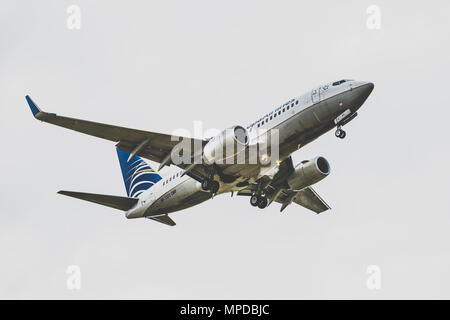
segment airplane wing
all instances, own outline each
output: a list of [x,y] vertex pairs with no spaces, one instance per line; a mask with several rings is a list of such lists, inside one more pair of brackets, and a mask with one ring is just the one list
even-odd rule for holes
[[289,185],[287,185],[286,180],[290,174],[295,170],[293,165],[292,158],[289,156],[282,161],[279,165],[277,173],[271,178],[268,176],[263,176],[257,181],[248,185],[246,188],[240,190],[237,194],[240,195],[250,196],[262,185],[268,192],[272,194],[278,190],[285,189],[289,189]]
[[[116,142],[118,148],[131,154],[131,157],[136,155],[161,163],[160,169],[165,165],[170,164],[171,157],[171,153],[174,147],[184,139],[190,140],[192,153],[195,145],[203,146],[206,142],[205,140],[190,138],[140,130],[72,118],[57,115],[54,113],[48,113],[41,110],[33,101],[29,96],[25,96],[34,117],[39,120],[96,137]],[[197,165],[187,174],[198,180],[207,175],[203,170],[202,165]],[[185,168],[189,165],[181,164],[180,168]]]
[[278,202],[282,204],[281,211],[282,211],[292,202],[300,205],[318,214],[330,209],[328,205],[315,191],[312,187],[308,187],[298,191],[287,190],[280,193],[280,194],[274,201]]
[[[287,206],[293,202],[306,208],[318,214],[330,209],[329,205],[322,199],[312,187],[307,187],[307,188],[297,191],[286,189],[281,190],[280,192],[273,201],[277,202],[282,204],[280,211],[283,211]],[[245,188],[237,193],[238,195],[251,196],[253,191],[249,188]]]

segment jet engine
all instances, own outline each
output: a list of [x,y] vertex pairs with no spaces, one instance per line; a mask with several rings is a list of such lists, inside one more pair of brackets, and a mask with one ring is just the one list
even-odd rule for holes
[[249,142],[249,138],[247,130],[243,127],[238,125],[224,130],[218,135],[210,139],[203,149],[203,158],[208,164],[217,163],[236,163],[236,155],[242,153],[245,158],[245,149]]
[[326,177],[330,172],[330,166],[327,160],[323,157],[319,156],[310,160],[306,160],[296,165],[294,172],[288,177],[287,182],[292,190],[300,190],[309,186],[316,183]]

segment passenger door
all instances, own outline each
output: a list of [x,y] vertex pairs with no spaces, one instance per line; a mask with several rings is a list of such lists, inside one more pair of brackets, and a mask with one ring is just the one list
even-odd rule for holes
[[320,100],[320,88],[316,88],[318,89],[313,89],[311,95],[312,99],[312,103],[318,103]]

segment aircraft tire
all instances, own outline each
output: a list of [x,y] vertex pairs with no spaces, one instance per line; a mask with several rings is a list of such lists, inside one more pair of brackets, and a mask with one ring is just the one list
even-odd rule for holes
[[261,196],[258,202],[258,204],[257,204],[260,209],[263,209],[267,207],[268,201],[267,197],[263,196]]
[[258,206],[259,198],[257,195],[252,195],[250,198],[250,204],[255,207]]

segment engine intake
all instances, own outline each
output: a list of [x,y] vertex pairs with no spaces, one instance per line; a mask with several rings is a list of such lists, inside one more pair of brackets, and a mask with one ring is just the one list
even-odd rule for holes
[[288,179],[287,181],[291,189],[296,190],[300,190],[305,188],[316,183],[326,177],[330,172],[330,166],[327,160],[323,157],[319,156],[310,160],[303,161],[295,166],[295,170]]
[[236,163],[236,156],[243,152],[243,156],[245,157],[245,148],[249,142],[249,138],[247,130],[243,127],[238,125],[224,130],[218,135],[212,138],[205,146],[203,150],[203,157],[206,162],[210,164],[215,163]]

